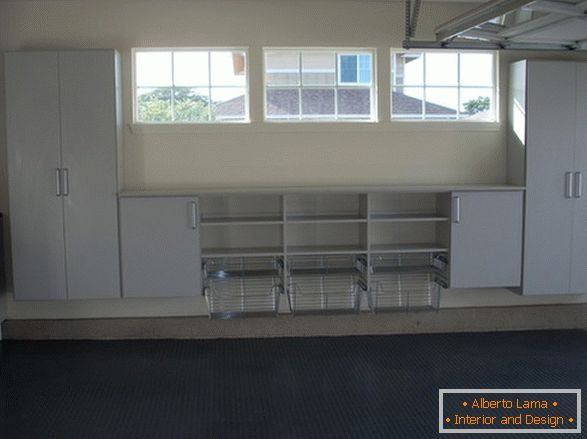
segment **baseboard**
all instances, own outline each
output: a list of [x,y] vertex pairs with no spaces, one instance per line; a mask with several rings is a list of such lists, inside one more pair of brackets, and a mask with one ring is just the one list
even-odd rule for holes
[[285,315],[277,317],[245,318],[229,320],[210,320],[205,317],[126,318],[48,320],[7,320],[2,323],[3,340],[55,340],[170,339],[251,338],[320,336],[369,335],[468,332],[563,329],[587,329],[587,304],[553,305],[471,308],[454,308],[442,309],[437,312],[362,314],[357,315],[293,316]]

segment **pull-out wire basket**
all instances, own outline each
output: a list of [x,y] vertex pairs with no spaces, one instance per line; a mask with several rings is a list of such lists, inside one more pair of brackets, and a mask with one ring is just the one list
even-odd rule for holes
[[281,259],[276,257],[229,257],[225,258],[210,258],[203,261],[204,292],[208,305],[210,317],[223,319],[241,316],[266,315],[276,315],[279,309],[280,296],[283,292],[283,263]]
[[446,285],[446,259],[444,255],[432,253],[410,254],[374,255],[371,259],[371,269],[370,282],[371,286],[368,297],[369,308],[373,311],[396,311],[435,310],[439,308],[441,285]]
[[287,292],[290,310],[293,314],[308,313],[355,313],[359,311],[361,297],[361,293],[367,289],[364,275],[366,271],[366,258],[362,256],[346,255],[326,255],[322,256],[295,256],[288,259],[288,285]]

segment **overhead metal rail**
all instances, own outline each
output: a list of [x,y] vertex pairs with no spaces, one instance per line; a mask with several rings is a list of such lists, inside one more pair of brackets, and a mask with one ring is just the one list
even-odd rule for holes
[[406,11],[406,31],[403,46],[407,49],[426,49],[441,48],[466,49],[559,50],[587,50],[587,1],[583,0],[492,0],[450,20],[435,29],[436,40],[430,41],[421,41],[415,40],[417,22],[422,0],[405,0]]

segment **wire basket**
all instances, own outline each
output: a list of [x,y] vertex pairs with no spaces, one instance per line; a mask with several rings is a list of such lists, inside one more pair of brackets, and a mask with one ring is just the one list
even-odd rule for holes
[[241,316],[264,315],[276,315],[279,309],[280,296],[283,292],[283,263],[280,258],[242,257],[232,257],[228,258],[212,258],[204,260],[203,266],[204,284],[204,292],[208,305],[210,317],[223,319]]
[[426,310],[437,310],[439,306],[441,285],[445,285],[446,260],[443,254],[425,253],[423,254],[408,254],[376,255],[372,257],[371,262],[370,289],[368,297],[369,308],[373,311],[403,311]]
[[361,293],[367,289],[364,274],[366,270],[366,257],[351,255],[327,255],[323,256],[301,256],[291,257],[288,262],[288,285],[287,292],[290,309],[293,314],[308,313],[355,313],[359,311],[361,297]]

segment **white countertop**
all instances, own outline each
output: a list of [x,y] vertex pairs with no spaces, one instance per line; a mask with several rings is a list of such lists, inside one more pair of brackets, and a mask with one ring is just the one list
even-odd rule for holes
[[411,192],[416,193],[421,192],[442,193],[460,191],[523,191],[526,187],[501,184],[492,184],[440,185],[428,184],[426,185],[399,185],[345,186],[296,186],[274,187],[270,186],[246,187],[209,187],[178,189],[152,190],[124,190],[119,193],[119,197],[123,198],[138,197],[169,197],[194,196],[212,194],[285,194],[308,193],[356,193],[363,194],[381,192]]

